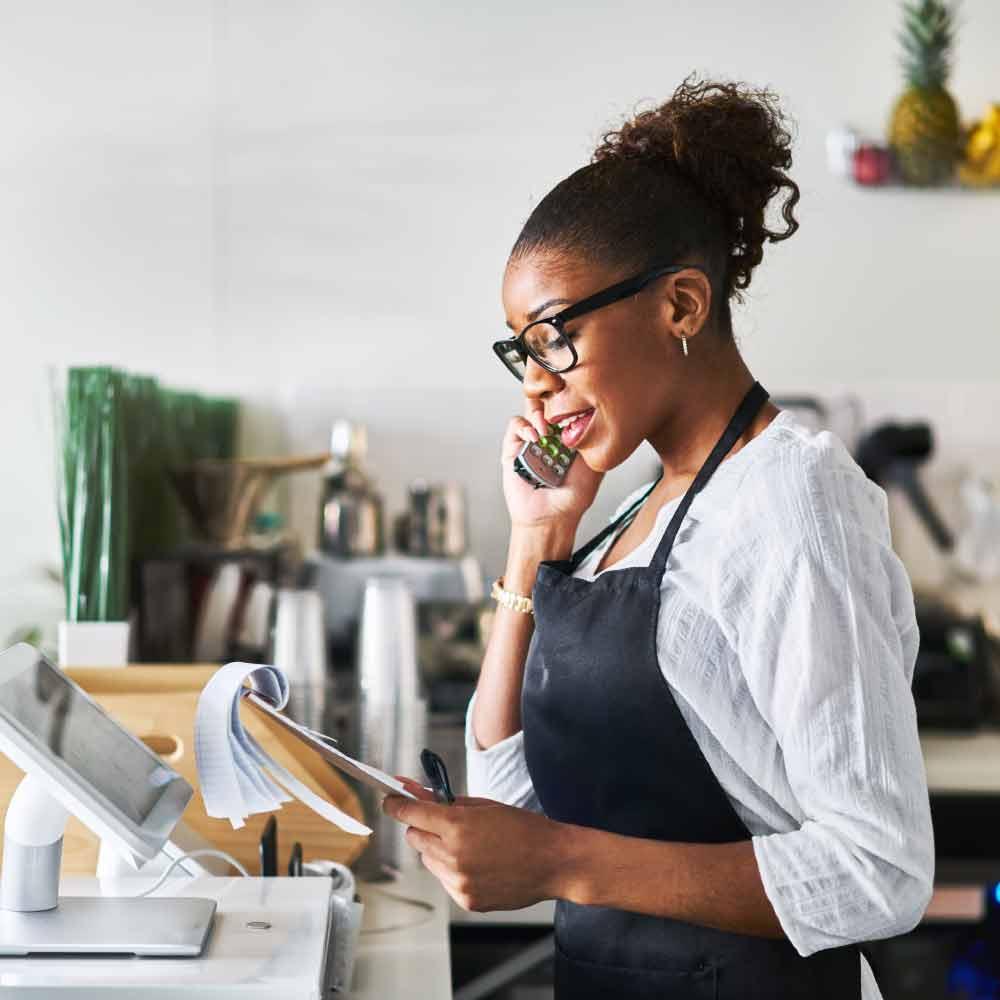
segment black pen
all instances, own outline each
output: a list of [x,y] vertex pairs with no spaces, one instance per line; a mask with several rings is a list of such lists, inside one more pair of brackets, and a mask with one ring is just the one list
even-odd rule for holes
[[277,846],[277,822],[275,817],[271,814],[266,823],[259,842],[259,851],[261,870],[261,876],[277,876],[278,857]]
[[432,750],[426,748],[421,751],[421,763],[427,778],[433,790],[437,801],[446,804],[454,804],[455,798],[451,786],[446,767],[442,759]]

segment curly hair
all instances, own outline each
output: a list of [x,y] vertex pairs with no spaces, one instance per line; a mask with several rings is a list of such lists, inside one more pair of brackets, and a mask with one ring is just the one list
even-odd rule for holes
[[[697,81],[692,74],[681,83],[669,100],[654,109],[638,113],[616,130],[605,132],[588,165],[577,170],[549,192],[533,210],[511,250],[511,259],[520,259],[540,250],[558,259],[573,254],[620,271],[636,271],[695,255],[706,266],[714,290],[713,312],[722,331],[731,335],[730,297],[740,302],[763,255],[763,243],[785,240],[799,229],[793,211],[800,198],[799,188],[786,173],[791,164],[792,137],[774,93],[733,82]],[[782,229],[769,228],[766,218],[768,203],[782,192]]]

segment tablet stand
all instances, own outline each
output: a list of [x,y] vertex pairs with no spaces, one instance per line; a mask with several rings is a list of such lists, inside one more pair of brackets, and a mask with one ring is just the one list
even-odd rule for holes
[[42,782],[28,773],[19,784],[10,801],[5,819],[3,865],[0,874],[0,905],[5,911],[32,912],[52,909],[57,906],[63,838],[68,813],[64,806],[50,795]]
[[201,952],[210,929],[216,906],[214,900],[191,897],[59,897],[58,891],[64,829],[70,812],[47,791],[44,781],[29,773],[22,779],[10,801],[5,819],[3,864],[0,873],[0,956],[54,953],[195,956]]
[[[100,838],[110,840],[135,868],[157,856],[193,795],[193,788],[138,739],[127,731],[66,675],[30,644],[20,643],[0,652],[0,752],[26,774],[12,796],[5,819],[3,864],[0,873],[0,956],[54,953],[195,956],[201,954],[212,923],[217,901],[187,896],[182,889],[175,896],[59,895],[63,839],[68,816],[75,816]],[[140,794],[143,808],[131,803]],[[139,782],[138,788],[124,787],[127,782]]]

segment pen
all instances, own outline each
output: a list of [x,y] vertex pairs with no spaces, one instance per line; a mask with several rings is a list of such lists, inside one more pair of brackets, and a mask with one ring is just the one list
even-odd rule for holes
[[421,751],[421,764],[435,794],[436,801],[447,804],[451,804],[455,801],[446,767],[442,759],[432,750],[426,748]]
[[267,821],[259,841],[259,851],[262,876],[277,876],[277,824],[276,819],[272,814]]

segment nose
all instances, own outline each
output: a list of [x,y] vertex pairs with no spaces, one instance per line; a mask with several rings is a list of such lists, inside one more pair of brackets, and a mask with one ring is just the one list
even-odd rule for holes
[[529,356],[526,363],[523,384],[523,391],[525,396],[530,399],[544,399],[547,395],[558,391],[563,386],[563,380],[561,375],[549,371],[537,363],[534,359]]

